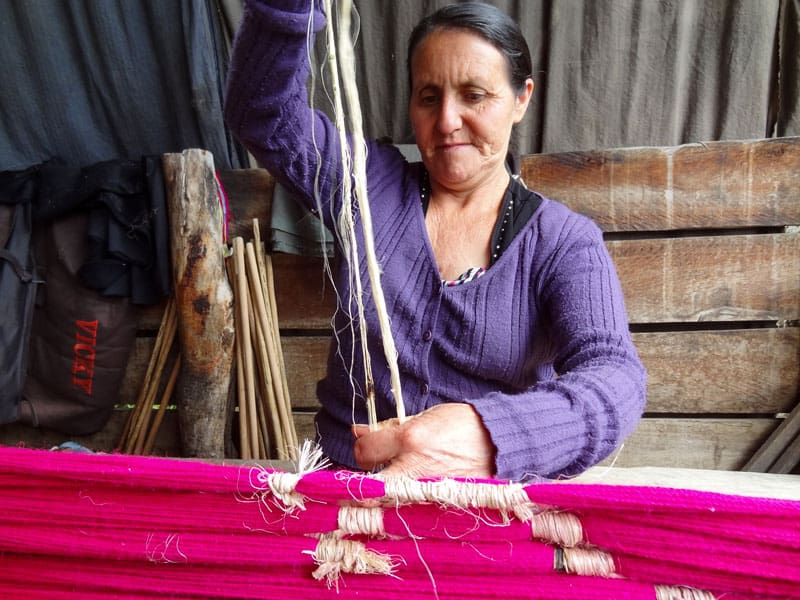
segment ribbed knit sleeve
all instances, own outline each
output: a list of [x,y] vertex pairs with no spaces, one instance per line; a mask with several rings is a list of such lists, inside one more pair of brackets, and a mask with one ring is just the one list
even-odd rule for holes
[[[326,18],[319,8],[312,10],[314,3],[304,0],[273,0],[269,2],[247,0],[244,6],[243,19],[234,41],[231,63],[226,84],[224,115],[226,123],[238,140],[245,145],[258,161],[314,213],[321,209],[321,217],[329,224],[331,218],[327,203],[335,195],[341,164],[337,129],[324,115],[309,107],[306,83],[310,72],[308,49],[310,36],[324,27]],[[317,185],[321,186],[316,197],[314,191]],[[316,206],[316,198],[320,198],[321,206]]]
[[547,257],[532,285],[531,297],[537,298],[544,326],[555,353],[553,363],[557,375],[516,393],[491,392],[483,397],[468,400],[480,414],[496,447],[497,477],[505,479],[522,479],[535,475],[552,476],[577,474],[608,456],[634,429],[644,409],[646,376],[630,337],[622,292],[613,264],[597,227],[587,219],[574,215],[561,224],[544,226],[553,230],[552,248],[538,248]]

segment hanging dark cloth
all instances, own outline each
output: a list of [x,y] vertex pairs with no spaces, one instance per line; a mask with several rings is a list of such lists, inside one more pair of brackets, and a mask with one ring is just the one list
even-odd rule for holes
[[34,223],[54,221],[77,212],[88,214],[86,258],[78,272],[79,279],[88,287],[106,296],[127,297],[135,304],[152,304],[160,302],[170,292],[170,281],[167,210],[163,178],[159,157],[145,157],[138,161],[121,159],[105,161],[85,167],[72,167],[52,160],[21,171],[0,173],[0,204],[31,203]]

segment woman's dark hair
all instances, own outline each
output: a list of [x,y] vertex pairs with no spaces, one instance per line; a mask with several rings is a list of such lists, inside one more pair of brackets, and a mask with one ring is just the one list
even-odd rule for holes
[[475,33],[495,46],[506,59],[511,86],[517,94],[524,88],[526,80],[532,77],[532,64],[528,45],[517,23],[501,10],[489,4],[474,2],[465,2],[446,6],[426,17],[418,23],[410,35],[407,56],[407,66],[409,89],[412,84],[412,75],[411,66],[413,54],[420,43],[431,33],[440,29],[464,29]]

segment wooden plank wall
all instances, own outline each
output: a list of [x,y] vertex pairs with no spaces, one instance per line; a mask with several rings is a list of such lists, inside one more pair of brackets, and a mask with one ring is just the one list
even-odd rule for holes
[[[617,466],[663,466],[739,470],[797,403],[800,386],[800,138],[743,142],[720,142],[665,148],[638,148],[528,156],[522,160],[522,175],[530,187],[593,218],[603,229],[622,282],[634,340],[649,373],[648,400],[644,421],[614,459]],[[293,407],[300,437],[313,437],[316,381],[323,375],[334,301],[319,259],[276,254],[274,260],[278,310]],[[235,216],[230,233],[251,239],[251,218],[260,218],[266,232],[273,181],[262,169],[222,172],[221,176]],[[123,388],[123,400],[133,401],[141,382],[160,317],[158,307],[141,313],[140,331]],[[126,413],[120,410],[104,432],[82,441],[95,447],[113,448]],[[178,454],[176,424],[169,420],[157,443],[159,453]],[[27,431],[25,440],[33,445],[51,443],[41,432]]]
[[523,175],[530,186],[595,219],[604,230],[621,279],[635,342],[649,373],[646,418],[618,456],[619,466],[657,465],[739,470],[798,401],[800,386],[800,211],[800,139],[793,139],[695,144],[671,148],[648,148],[568,153],[530,157],[523,162]]

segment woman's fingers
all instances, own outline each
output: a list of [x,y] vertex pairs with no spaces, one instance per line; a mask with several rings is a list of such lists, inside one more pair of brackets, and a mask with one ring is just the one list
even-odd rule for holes
[[356,439],[354,451],[356,461],[362,469],[373,470],[389,462],[401,452],[402,448],[400,433],[400,422],[396,419],[379,422],[375,430],[371,431],[367,425],[355,424],[352,429]]
[[405,420],[401,424],[396,418],[379,423],[376,430],[371,431],[367,425],[354,425],[352,431],[356,440],[354,450],[357,463],[365,470],[373,470],[383,466],[382,474],[389,476],[400,475],[417,478],[436,476],[457,476],[490,477],[494,471],[494,446],[479,417],[472,407],[466,404],[451,403],[438,405]]

